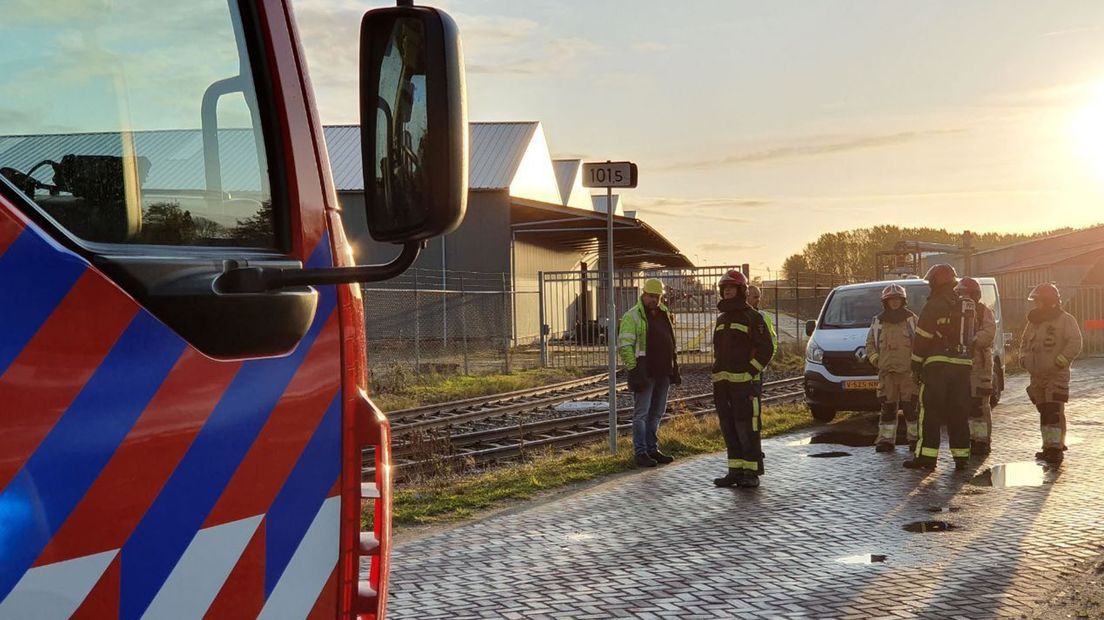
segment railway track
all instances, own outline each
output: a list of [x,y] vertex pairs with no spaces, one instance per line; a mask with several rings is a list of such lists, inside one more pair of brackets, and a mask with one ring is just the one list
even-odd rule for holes
[[[403,441],[403,435],[414,435],[416,430],[441,429],[454,423],[501,417],[531,407],[537,402],[561,403],[608,391],[608,387],[578,390],[571,397],[565,392],[571,388],[563,384],[545,387],[542,394],[522,394],[531,390],[504,395],[478,403],[479,399],[449,404],[453,415],[449,418],[434,416],[422,418],[425,422],[419,425],[408,422],[410,416],[402,416],[393,429],[403,429],[403,433],[393,432],[396,439],[394,458],[398,476],[402,478],[402,470],[429,463],[444,465],[460,462],[481,464],[518,457],[529,451],[549,447],[562,449],[594,441],[607,436],[609,431],[608,410],[604,407],[577,415],[517,423],[505,423],[489,428],[439,436],[430,440],[437,454],[419,458],[417,445]],[[764,383],[763,404],[776,404],[802,398],[803,378],[797,377]],[[670,400],[668,417],[703,416],[713,412],[712,393],[706,393]],[[631,407],[620,407],[618,411],[618,431],[623,433],[631,430]],[[475,411],[482,417],[464,417]],[[491,408],[506,413],[488,413]],[[439,453],[444,450],[450,451],[446,456]],[[520,398],[521,402],[510,402]]]
[[[393,437],[398,438],[416,431],[426,431],[548,408],[567,402],[608,394],[607,375],[601,374],[535,388],[485,397],[481,397],[396,411],[388,414]],[[618,390],[624,389],[625,383],[619,383]]]

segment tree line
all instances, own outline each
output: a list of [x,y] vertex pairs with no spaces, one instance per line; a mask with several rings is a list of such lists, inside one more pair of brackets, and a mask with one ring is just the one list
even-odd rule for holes
[[[871,280],[875,277],[875,256],[878,251],[890,250],[900,241],[919,241],[948,244],[958,246],[962,241],[964,232],[953,232],[945,229],[900,227],[889,224],[840,232],[822,234],[814,241],[806,245],[801,252],[791,255],[784,261],[783,270],[788,279],[796,274],[811,272],[836,276],[851,281]],[[1072,231],[1071,227],[1031,234],[1013,233],[973,233],[971,245],[977,250],[985,250],[1045,236]]]

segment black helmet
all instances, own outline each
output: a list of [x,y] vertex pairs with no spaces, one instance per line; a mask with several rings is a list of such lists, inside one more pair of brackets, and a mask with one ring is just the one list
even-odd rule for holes
[[957,274],[953,266],[949,264],[943,263],[932,266],[927,272],[924,278],[932,289],[938,288],[948,285],[954,286],[957,282]]

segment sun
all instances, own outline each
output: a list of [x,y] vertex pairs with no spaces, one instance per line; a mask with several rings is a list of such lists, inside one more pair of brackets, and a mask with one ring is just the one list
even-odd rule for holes
[[1078,151],[1090,173],[1097,179],[1104,182],[1104,83],[1100,83],[1096,87],[1089,102],[1075,113],[1071,128]]

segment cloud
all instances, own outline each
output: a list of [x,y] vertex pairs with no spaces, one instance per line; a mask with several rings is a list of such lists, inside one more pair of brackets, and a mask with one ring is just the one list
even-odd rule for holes
[[1086,27],[1066,29],[1048,32],[1042,34],[1041,37],[1047,37],[1064,36],[1072,34],[1078,34],[1092,32],[1098,32],[1102,30],[1102,28],[1098,26],[1093,26],[1091,27]]
[[633,204],[640,204],[642,208],[683,212],[688,210],[709,209],[752,209],[765,207],[771,204],[771,201],[757,198],[704,198],[698,199],[667,197],[633,197]]
[[694,246],[701,251],[709,253],[730,252],[739,252],[765,249],[763,245],[745,245],[731,242],[715,241],[707,241]]
[[966,129],[938,129],[932,130],[911,131],[888,134],[852,137],[827,137],[801,144],[787,144],[710,159],[671,163],[657,168],[663,170],[703,169],[743,164],[761,163],[836,154],[867,149],[891,147],[937,137],[965,133]]
[[626,206],[627,210],[636,210],[639,216],[646,221],[652,218],[668,218],[675,219],[692,224],[696,222],[704,221],[708,221],[732,224],[746,224],[752,222],[750,220],[738,217],[722,215],[715,215],[681,212],[683,213],[668,213],[660,211],[636,209],[630,206]]
[[515,58],[521,45],[499,53],[482,55],[472,54],[472,58],[491,56],[483,60],[476,60],[466,63],[466,72],[476,74],[494,74],[533,75],[545,77],[573,75],[577,67],[577,60],[584,57],[605,54],[604,49],[592,41],[576,38],[559,38],[541,42],[532,42],[527,46],[531,49],[536,48],[532,54],[521,58]]
[[631,46],[632,50],[639,53],[659,53],[668,51],[674,48],[671,45],[663,43],[651,41],[645,41],[636,43]]

